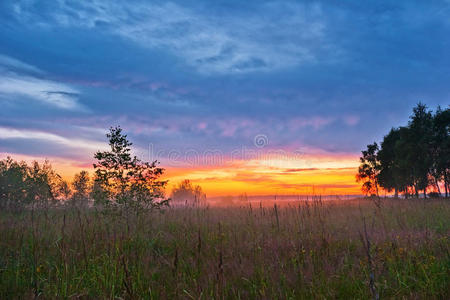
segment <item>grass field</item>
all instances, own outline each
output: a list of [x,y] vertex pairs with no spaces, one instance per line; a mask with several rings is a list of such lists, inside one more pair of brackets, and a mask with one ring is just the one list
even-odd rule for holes
[[120,298],[251,299],[271,298],[288,299],[316,298],[367,299],[377,295],[381,298],[425,298],[450,299],[450,272],[449,236],[450,230],[450,202],[446,200],[384,200],[379,208],[367,200],[333,202],[312,201],[277,207],[189,208],[167,209],[163,212],[150,212],[127,217],[90,211],[63,209],[16,213],[0,213],[0,298]]

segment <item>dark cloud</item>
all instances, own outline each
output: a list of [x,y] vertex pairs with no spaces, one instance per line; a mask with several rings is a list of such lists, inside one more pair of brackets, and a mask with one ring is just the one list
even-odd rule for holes
[[333,171],[341,171],[354,170],[354,168],[342,167],[338,168],[298,168],[286,169],[282,172],[285,173],[296,173],[308,171],[316,171],[320,170]]
[[[134,1],[120,4],[101,0],[93,2],[62,1],[50,4],[31,1],[5,2],[0,4],[0,77],[33,79],[34,83],[54,85],[65,89],[33,89],[24,96],[16,91],[0,91],[0,126],[55,132],[69,139],[82,134],[84,139],[100,139],[98,131],[120,123],[138,146],[145,149],[150,142],[167,149],[219,149],[225,152],[244,146],[252,146],[254,135],[266,134],[272,147],[310,146],[332,152],[357,152],[368,143],[380,138],[390,127],[405,124],[413,105],[421,100],[433,108],[450,103],[450,55],[448,50],[450,41],[449,1],[388,1],[365,3],[358,1],[335,2],[323,1],[298,3],[293,1],[216,1],[176,1],[171,3]],[[28,153],[33,140],[2,144],[9,151]],[[70,106],[72,102],[85,109],[61,110],[55,104]],[[32,154],[46,153],[45,146],[39,146]],[[40,97],[40,102],[33,102],[33,96]],[[81,126],[93,131],[78,131]]]

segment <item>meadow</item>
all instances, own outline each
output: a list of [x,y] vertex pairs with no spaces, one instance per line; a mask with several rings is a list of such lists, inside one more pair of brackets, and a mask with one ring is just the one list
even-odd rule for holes
[[168,208],[161,211],[143,212],[138,214],[106,213],[92,209],[59,208],[55,209],[0,213],[0,299],[35,298],[49,299],[56,298],[162,299],[169,298],[194,299],[315,299],[422,298],[450,299],[450,273],[449,235],[450,231],[450,201],[441,199],[382,200],[378,205],[367,199],[336,201],[316,200],[270,206],[246,205],[239,207]]

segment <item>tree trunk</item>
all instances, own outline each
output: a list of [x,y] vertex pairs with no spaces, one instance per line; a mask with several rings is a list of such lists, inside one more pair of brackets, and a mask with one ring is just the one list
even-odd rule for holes
[[441,194],[441,191],[439,186],[439,182],[438,178],[435,177],[435,181],[436,187],[440,198]]
[[444,178],[445,194],[446,199],[448,196],[448,185],[447,172],[444,172]]
[[396,186],[395,191],[394,197],[397,199],[398,197],[398,189]]
[[419,198],[419,191],[417,185],[414,185],[415,194],[416,198]]

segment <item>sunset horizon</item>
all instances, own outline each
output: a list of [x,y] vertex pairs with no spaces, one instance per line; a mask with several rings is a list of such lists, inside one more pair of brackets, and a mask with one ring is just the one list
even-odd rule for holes
[[448,69],[450,57],[447,50],[449,25],[447,16],[448,4],[391,3],[363,5],[356,3],[347,6],[319,1],[250,3],[242,7],[236,2],[225,3],[141,2],[115,4],[100,0],[77,5],[63,0],[53,5],[38,5],[32,2],[2,3],[0,17],[0,100],[2,104],[0,115],[0,158],[10,157],[27,161],[48,159],[64,179],[70,182],[83,169],[93,174],[94,153],[107,147],[106,133],[111,126],[121,126],[133,144],[133,152],[144,161],[158,160],[166,171],[163,178],[170,181],[166,191],[186,179],[201,185],[209,196],[249,194],[308,194],[313,187],[329,194],[362,194],[356,179],[361,152],[368,144],[381,141],[391,128],[407,125],[412,109],[420,102],[434,112],[439,106],[445,109],[449,106]]
[[450,0],[379,0],[375,1],[277,0],[135,0],[121,1],[99,0],[1,0],[0,13],[0,299],[450,299]]
[[[217,197],[224,196],[238,196],[244,194],[258,196],[281,195],[362,195],[360,186],[355,180],[358,164],[358,154],[344,153],[333,153],[321,151],[305,152],[300,148],[294,150],[288,149],[269,149],[269,142],[268,137],[264,136],[267,145],[244,147],[231,151],[231,155],[224,154],[218,149],[209,149],[204,152],[198,152],[194,149],[188,149],[184,152],[173,150],[160,150],[155,152],[151,144],[147,150],[140,149],[135,153],[140,159],[148,161],[158,161],[160,166],[166,170],[162,178],[168,181],[167,195],[169,195],[174,186],[187,179],[202,186],[207,196]],[[30,163],[34,161],[41,163],[48,161],[56,171],[64,180],[71,182],[75,174],[86,170],[91,176],[95,175],[93,165],[95,161],[93,154],[82,161],[72,161],[58,157],[32,156],[10,153],[0,153],[2,158],[10,157]],[[104,146],[97,150],[107,149],[106,136],[103,141]],[[98,145],[103,142],[99,140],[91,145]],[[170,157],[164,157],[167,152]]]

